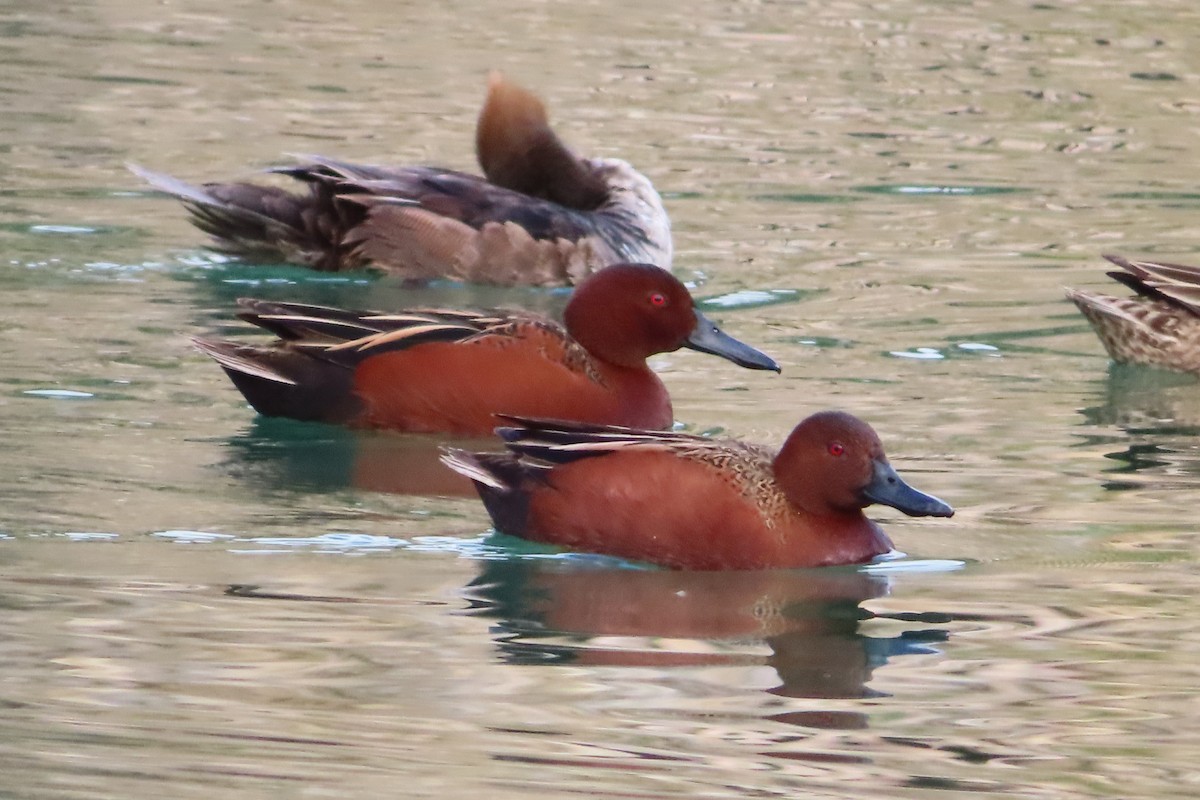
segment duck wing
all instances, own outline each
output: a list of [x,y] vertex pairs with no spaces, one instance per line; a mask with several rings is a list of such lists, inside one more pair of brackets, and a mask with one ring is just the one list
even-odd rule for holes
[[1167,302],[1200,317],[1200,267],[1154,261],[1130,260],[1115,255],[1107,254],[1103,258],[1120,267],[1124,271],[1111,271],[1106,274],[1142,296]]

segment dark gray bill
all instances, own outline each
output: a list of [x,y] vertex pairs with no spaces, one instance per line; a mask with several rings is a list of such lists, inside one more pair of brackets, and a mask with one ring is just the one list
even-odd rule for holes
[[920,492],[904,482],[889,463],[881,459],[874,460],[872,480],[862,491],[863,496],[870,501],[893,507],[910,516],[952,517],[954,513],[953,508],[936,497]]
[[723,357],[742,367],[780,372],[780,368],[776,362],[764,353],[726,334],[714,323],[698,311],[695,311],[696,325],[682,346],[698,351]]

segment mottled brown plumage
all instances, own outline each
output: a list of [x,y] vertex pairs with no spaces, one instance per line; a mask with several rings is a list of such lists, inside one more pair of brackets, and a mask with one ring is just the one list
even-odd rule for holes
[[1147,365],[1200,374],[1200,267],[1145,261],[1133,261],[1107,254],[1106,258],[1124,271],[1109,271],[1107,275],[1137,292],[1138,297],[1120,298],[1078,289],[1067,289],[1066,294],[1090,322],[1112,359],[1119,362]]
[[670,269],[672,254],[670,223],[660,198],[649,180],[620,159],[577,157],[552,131],[540,99],[495,73],[477,126],[476,149],[484,177],[428,166],[393,167],[353,164],[322,156],[305,156],[303,164],[271,170],[308,185],[304,193],[244,182],[191,185],[167,175],[131,165],[131,169],[155,187],[179,198],[191,213],[194,224],[213,237],[215,250],[259,261],[287,261],[326,271],[371,267],[409,279],[443,278],[503,285],[572,285],[593,271],[618,262],[643,262]]

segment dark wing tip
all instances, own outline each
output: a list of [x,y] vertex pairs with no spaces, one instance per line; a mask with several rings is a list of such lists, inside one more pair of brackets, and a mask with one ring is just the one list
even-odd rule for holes
[[1120,255],[1109,253],[1100,254],[1106,260],[1129,271],[1134,271],[1132,263],[1127,259]]

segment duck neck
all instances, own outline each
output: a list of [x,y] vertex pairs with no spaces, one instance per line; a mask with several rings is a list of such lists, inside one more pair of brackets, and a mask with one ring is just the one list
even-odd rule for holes
[[613,424],[662,430],[670,428],[673,423],[673,409],[668,391],[657,374],[650,369],[644,360],[638,366],[625,366],[593,358],[595,373],[616,401]]
[[614,245],[619,258],[627,261],[649,263],[669,270],[674,256],[670,220],[661,197],[647,178],[622,159],[606,158],[590,158],[582,161],[607,186],[607,199],[597,210],[597,215],[603,219],[608,241]]

